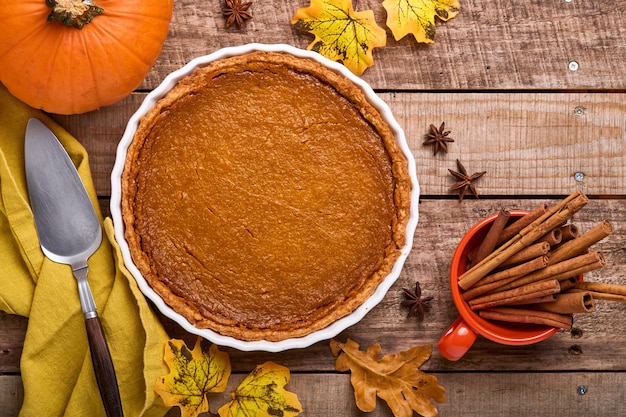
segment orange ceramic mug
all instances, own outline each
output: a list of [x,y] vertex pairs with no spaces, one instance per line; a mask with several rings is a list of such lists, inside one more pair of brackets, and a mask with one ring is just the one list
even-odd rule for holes
[[[445,332],[439,340],[438,349],[441,355],[449,360],[455,361],[460,359],[472,346],[478,335],[498,343],[508,345],[526,345],[535,343],[546,339],[557,332],[559,328],[542,325],[514,323],[509,323],[487,320],[482,318],[470,308],[466,301],[462,298],[461,291],[458,285],[458,278],[467,270],[466,263],[468,253],[482,242],[491,225],[498,215],[494,214],[480,221],[473,226],[462,239],[453,256],[450,273],[450,285],[453,301],[460,315]],[[511,221],[523,216],[528,212],[510,210],[510,217]]]

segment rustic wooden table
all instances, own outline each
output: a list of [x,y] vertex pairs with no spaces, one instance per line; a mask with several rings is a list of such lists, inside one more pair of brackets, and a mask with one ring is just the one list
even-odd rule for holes
[[[435,44],[419,45],[410,37],[397,42],[389,34],[387,47],[374,50],[375,64],[362,75],[391,107],[406,134],[416,162],[421,191],[420,216],[412,252],[399,279],[381,303],[358,324],[339,335],[339,339],[353,338],[363,346],[380,342],[384,352],[401,351],[419,343],[436,345],[440,335],[457,316],[447,284],[452,252],[462,236],[477,220],[502,208],[532,209],[543,202],[553,203],[575,190],[583,190],[592,200],[574,219],[583,231],[608,218],[616,232],[596,246],[608,258],[605,268],[589,274],[587,279],[626,284],[626,42],[626,13],[621,0],[488,1],[462,0],[460,16],[445,23],[437,22]],[[626,303],[597,302],[595,314],[575,318],[575,331],[560,331],[547,341],[524,347],[503,347],[480,337],[468,354],[458,362],[447,361],[436,350],[422,369],[435,374],[447,391],[447,402],[437,406],[443,416],[625,416],[624,387],[626,383]],[[169,73],[193,58],[223,47],[253,42],[290,44],[304,49],[313,38],[288,24],[297,8],[309,5],[305,0],[294,2],[282,0],[254,1],[251,10],[253,17],[242,30],[224,27],[221,1],[176,0],[169,34],[158,62],[137,91],[119,103],[85,115],[52,116],[87,147],[96,186],[104,212],[108,214],[109,176],[114,160],[116,147],[127,121],[147,93]],[[280,353],[246,353],[228,349],[236,376],[230,380],[233,387],[257,364],[272,360],[290,367],[293,376],[288,388],[297,394],[309,416],[362,416],[355,406],[348,374],[336,372],[327,341],[308,348]],[[0,314],[0,416],[17,416],[22,399],[19,360],[27,319]],[[470,172],[488,171],[476,184],[482,198],[467,197],[461,204],[449,188],[454,181],[448,173],[458,157]],[[422,322],[408,316],[400,305],[403,288],[412,288],[418,279],[425,294],[433,297],[433,307]],[[433,156],[432,148],[421,146],[429,125],[444,122],[451,131],[450,153]],[[387,17],[379,1],[361,0],[358,10],[373,9],[381,26]],[[173,337],[195,339],[164,319]],[[374,416],[391,416],[388,407],[380,400]]]

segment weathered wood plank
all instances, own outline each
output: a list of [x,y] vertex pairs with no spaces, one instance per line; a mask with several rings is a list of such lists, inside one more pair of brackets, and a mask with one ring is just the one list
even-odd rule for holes
[[0,417],[17,417],[23,400],[23,388],[21,378],[19,375],[4,375],[0,374]]
[[27,319],[21,316],[11,315],[4,312],[0,311],[0,373],[15,372],[20,372],[19,363],[23,345],[27,324]]
[[[568,193],[571,189],[579,189],[591,195],[626,195],[626,93],[397,93],[379,94],[389,105],[406,134],[409,145],[417,161],[417,173],[422,195],[451,195],[447,189],[455,182],[447,170],[456,168],[455,159],[460,158],[469,171],[488,171],[476,184],[480,194],[503,196],[512,195],[551,195]],[[99,194],[106,196],[110,194],[110,173],[115,160],[115,149],[124,132],[127,121],[143,100],[144,94],[135,94],[113,106],[83,115],[69,116],[55,116],[55,119],[87,147],[95,183]],[[438,125],[445,121],[455,142],[449,145],[449,153],[433,157],[432,148],[421,146],[430,124]],[[576,172],[584,172],[584,180],[578,183],[573,177]]]
[[[381,343],[385,353],[402,350],[417,344],[436,344],[441,334],[457,315],[449,293],[447,277],[452,253],[461,236],[475,221],[500,208],[533,208],[541,202],[540,196],[564,195],[577,188],[603,199],[594,199],[574,220],[584,231],[606,217],[615,225],[615,234],[598,245],[609,261],[603,269],[589,274],[585,279],[626,284],[626,228],[626,80],[626,10],[620,0],[543,2],[536,0],[514,3],[498,0],[489,2],[462,0],[460,16],[445,23],[438,21],[434,45],[418,45],[411,37],[395,42],[388,30],[388,46],[374,50],[376,64],[362,75],[390,105],[404,130],[416,159],[423,198],[414,248],[401,275],[384,300],[359,323],[337,337],[352,338],[362,344]],[[448,362],[435,351],[423,369],[435,373],[448,392],[448,402],[437,406],[442,416],[626,415],[622,389],[626,382],[625,303],[596,302],[596,313],[575,318],[576,332],[562,331],[543,343],[524,347],[503,347],[481,338],[460,362]],[[297,8],[308,6],[308,0],[293,2],[274,0],[252,3],[253,19],[241,30],[223,28],[221,2],[176,1],[170,32],[158,61],[137,91],[146,91],[158,85],[165,76],[193,58],[224,47],[252,42],[283,43],[305,48],[313,38],[288,24]],[[287,388],[299,395],[307,415],[340,416],[365,416],[355,408],[348,375],[334,373],[334,360],[325,341],[309,348],[275,354],[229,350],[235,371],[227,392],[213,399],[214,410],[254,366],[270,359],[291,367],[293,379]],[[146,94],[138,92],[117,104],[85,115],[54,117],[85,145],[105,214],[116,147],[129,118]],[[18,364],[27,324],[24,318],[0,313],[0,417],[17,416],[23,396]],[[488,171],[477,184],[480,193],[497,199],[467,200],[459,205],[448,191],[453,179],[446,172],[458,157],[470,171]],[[402,288],[410,288],[419,279],[426,294],[434,297],[433,306],[422,323],[408,317],[401,306]],[[447,155],[432,156],[432,150],[421,145],[429,125],[445,121],[456,141]],[[360,10],[373,9],[378,23],[383,26],[386,16],[379,0],[366,0],[354,5]],[[177,326],[163,319],[172,336],[194,341]],[[391,417],[389,410],[380,400],[376,412],[367,415]],[[574,181],[574,172],[585,174],[583,182]],[[588,387],[585,396],[576,393],[579,385]],[[531,200],[509,199],[513,196],[535,196]],[[579,64],[575,72],[569,68],[570,62]]]
[[[420,205],[420,218],[412,251],[399,278],[379,305],[366,315],[364,319],[338,336],[339,341],[350,337],[364,346],[379,342],[386,352],[400,351],[419,344],[436,344],[446,328],[458,316],[450,295],[448,283],[449,270],[453,251],[463,235],[476,221],[502,208],[532,209],[545,201],[552,205],[558,200],[468,200],[460,203],[443,200],[423,200]],[[597,301],[595,312],[589,316],[575,315],[575,326],[581,334],[561,331],[548,340],[538,344],[524,347],[501,346],[481,338],[460,362],[449,362],[435,351],[424,369],[440,371],[464,371],[479,370],[506,371],[567,370],[626,371],[626,326],[623,319],[626,314],[626,303]],[[593,247],[603,252],[607,260],[605,267],[586,276],[586,280],[596,280],[626,285],[626,229],[622,220],[626,217],[626,200],[601,199],[592,201],[576,215],[575,222],[584,232],[606,218],[614,224],[615,233]],[[334,361],[327,342],[321,342],[309,348],[278,353],[244,352],[229,349],[235,371],[248,371],[257,364],[269,360],[281,362],[295,371],[333,371]],[[425,295],[434,296],[433,306],[423,322],[418,322],[415,317],[407,318],[407,310],[400,306],[403,296],[402,288],[413,288],[416,281],[420,281]],[[0,341],[13,349],[21,349],[25,324],[14,316],[5,316],[1,329],[17,329],[7,336],[20,338],[16,340],[8,338]],[[196,338],[163,317],[164,323],[172,337],[184,338],[190,345]],[[17,355],[0,362],[0,372],[15,372],[19,365]]]
[[[579,189],[589,194],[626,194],[626,95],[621,94],[553,93],[527,94],[457,94],[416,93],[412,94],[383,94],[406,133],[407,139],[417,161],[417,173],[423,194],[444,195],[455,180],[447,171],[448,167],[457,171],[455,159],[460,159],[471,172],[488,171],[476,184],[483,195],[535,195],[560,194],[572,189]],[[438,126],[444,121],[455,142],[450,144],[448,155],[432,156],[432,147],[425,147],[421,144],[430,124]],[[584,180],[578,183],[573,177],[576,172],[584,173]]]
[[[380,342],[385,352],[401,351],[420,344],[436,344],[447,327],[458,315],[451,298],[448,282],[450,264],[453,252],[462,236],[475,222],[503,207],[529,209],[536,207],[544,200],[489,200],[469,201],[459,204],[438,200],[427,200],[420,203],[420,218],[412,251],[398,280],[391,288],[381,303],[360,322],[338,336],[339,341],[351,338],[364,346]],[[481,337],[463,359],[457,362],[447,361],[435,351],[430,361],[425,365],[425,369],[454,371],[481,370],[522,371],[529,370],[626,370],[626,346],[623,340],[626,328],[623,319],[626,313],[626,303],[604,302],[597,301],[596,312],[588,316],[576,315],[574,325],[580,332],[561,331],[548,340],[535,345],[516,347],[498,345]],[[607,259],[607,266],[587,275],[585,279],[626,284],[626,249],[623,244],[626,231],[622,221],[626,215],[626,200],[593,200],[576,216],[575,221],[582,231],[588,230],[603,219],[609,219],[615,226],[615,234],[593,247],[603,252]],[[271,359],[281,361],[294,369],[303,370],[308,368],[332,370],[334,363],[327,343],[323,342],[305,350],[285,352],[277,355],[253,354],[231,351],[233,362],[244,369],[251,368],[256,363]],[[418,322],[414,317],[406,318],[407,310],[399,305],[404,298],[402,288],[413,288],[416,281],[420,281],[425,295],[433,296],[433,306],[423,322]],[[546,200],[551,205],[557,200]]]
[[[375,65],[367,70],[362,76],[376,88],[391,89],[447,90],[454,89],[626,89],[626,44],[622,41],[626,36],[626,13],[620,0],[555,2],[533,1],[517,2],[513,8],[509,1],[495,0],[486,4],[481,0],[460,1],[461,13],[447,22],[436,21],[435,43],[427,45],[418,44],[411,35],[396,42],[388,29],[387,47],[374,49]],[[241,31],[233,27],[225,30],[222,15],[222,2],[197,2],[193,0],[176,1],[169,34],[159,59],[140,88],[152,89],[170,72],[197,56],[213,52],[219,48],[253,42],[270,43],[285,43],[305,49],[314,37],[296,29],[289,23],[297,8],[309,6],[308,0],[290,1],[283,0],[255,1],[250,9],[253,17]],[[354,5],[359,10],[373,9],[378,25],[385,27],[386,13],[379,0],[364,0]],[[571,71],[568,64],[573,61],[578,62],[578,71]]]
[[[448,417],[464,417],[473,415],[484,417],[521,417],[530,415],[567,417],[590,416],[626,416],[626,404],[623,400],[623,388],[626,383],[626,372],[525,373],[508,373],[473,372],[469,373],[436,373],[439,383],[446,388],[447,400],[444,404],[435,404],[440,415]],[[355,407],[354,394],[347,374],[306,374],[292,373],[292,378],[286,389],[297,394],[303,408],[303,415],[334,417],[370,416],[375,417],[393,417],[387,405],[380,398],[373,413],[362,413]],[[20,376],[0,375],[0,417],[17,417],[23,396]],[[219,407],[230,400],[230,394],[243,379],[246,374],[232,374],[225,393],[210,396],[211,411],[215,412]],[[179,408],[173,408],[166,416],[173,417],[180,416]],[[582,395],[577,391],[583,385],[587,392]]]
[[[447,400],[444,404],[435,404],[441,416],[520,417],[532,415],[565,417],[586,415],[593,416],[624,415],[626,405],[623,401],[623,382],[626,382],[626,373],[518,373],[510,374],[488,373],[435,374],[440,384],[446,388]],[[371,413],[363,413],[355,406],[354,392],[350,384],[348,375],[340,374],[312,375],[302,374],[292,374],[292,379],[286,388],[297,394],[302,404],[304,415],[315,415],[333,417],[366,416],[392,417],[393,415],[384,401],[378,399],[376,409]],[[216,407],[230,400],[229,394],[246,375],[233,375],[226,392],[211,400]],[[583,384],[587,389],[586,394],[580,395],[577,390]],[[167,415],[172,417],[178,415],[178,410],[173,410]]]
[[129,119],[141,103],[146,94],[131,94],[129,97],[113,105],[80,115],[65,116],[51,115],[54,119],[86,147],[88,154],[91,171],[96,189],[99,195],[110,196],[110,176],[115,160],[117,146],[123,134]]

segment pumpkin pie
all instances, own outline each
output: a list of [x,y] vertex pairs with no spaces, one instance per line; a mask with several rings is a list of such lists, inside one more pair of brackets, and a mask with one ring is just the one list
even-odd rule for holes
[[127,152],[122,179],[122,211],[126,238],[135,264],[147,281],[169,306],[198,328],[205,328],[241,340],[280,340],[307,335],[351,313],[368,298],[389,273],[406,242],[405,230],[409,215],[411,182],[406,161],[388,124],[358,86],[344,76],[315,61],[285,53],[258,51],[211,62],[182,79],[143,117]]

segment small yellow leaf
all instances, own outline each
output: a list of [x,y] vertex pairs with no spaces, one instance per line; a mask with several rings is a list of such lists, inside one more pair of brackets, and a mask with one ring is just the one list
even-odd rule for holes
[[173,339],[168,341],[165,351],[164,359],[168,366],[170,371],[168,375],[158,378],[153,389],[160,395],[167,406],[180,406],[182,417],[197,417],[200,413],[209,411],[209,405],[206,393],[213,392],[223,392],[226,388],[231,369],[228,353],[219,351],[216,345],[208,346],[208,342],[199,337],[193,349],[189,350],[184,341]]
[[357,12],[353,10],[351,0],[311,0],[310,7],[298,9],[291,22],[299,29],[315,34],[315,40],[309,45],[307,49],[316,51],[327,58],[342,63],[355,74],[360,75],[370,66],[374,63],[372,53],[373,48],[385,46],[386,42],[386,31],[377,25],[372,10]]
[[273,417],[277,416],[288,417],[296,416],[302,412],[302,407],[296,394],[287,391],[283,388],[290,380],[289,369],[285,367],[272,362],[267,362],[256,367],[237,388],[231,395],[233,400],[221,407],[218,411],[220,417]]
[[418,42],[427,43],[433,43],[435,34],[435,16],[444,21],[454,18],[459,12],[459,4],[458,0],[385,0],[382,4],[387,12],[387,25],[393,33],[395,39],[399,40],[411,32]]
[[359,350],[359,344],[349,339],[345,344],[331,339],[331,348],[333,355],[337,357],[335,366],[338,371],[351,371],[351,382],[354,388],[357,407],[363,412],[372,412],[376,406],[376,396],[386,401],[394,415],[398,417],[413,417],[413,410],[425,417],[435,417],[438,412],[431,399],[439,403],[446,402],[445,390],[442,386],[438,385],[436,377],[422,372],[419,368],[430,356],[432,352],[432,345],[416,346],[406,351],[379,357],[381,350],[380,345],[371,345],[364,351]]

